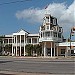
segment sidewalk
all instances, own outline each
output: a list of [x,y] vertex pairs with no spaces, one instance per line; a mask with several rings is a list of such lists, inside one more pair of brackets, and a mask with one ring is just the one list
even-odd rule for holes
[[75,75],[73,74],[48,74],[36,73],[29,73],[17,72],[12,72],[4,71],[0,71],[0,75]]

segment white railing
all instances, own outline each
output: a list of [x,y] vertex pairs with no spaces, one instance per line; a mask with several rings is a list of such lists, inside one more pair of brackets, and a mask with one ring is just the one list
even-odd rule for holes
[[[11,45],[16,46],[16,45],[19,46],[24,46],[24,43],[16,43],[18,44],[14,43]],[[35,44],[33,45],[38,44],[40,43],[25,43],[25,45],[28,44]]]
[[46,41],[57,41],[59,39],[56,37],[41,37],[43,38],[39,38],[39,42]]

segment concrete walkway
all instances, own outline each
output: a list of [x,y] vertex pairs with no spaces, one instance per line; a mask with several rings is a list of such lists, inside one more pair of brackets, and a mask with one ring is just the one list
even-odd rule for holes
[[73,74],[47,74],[35,73],[30,73],[18,72],[14,72],[4,71],[0,71],[0,75],[75,75]]

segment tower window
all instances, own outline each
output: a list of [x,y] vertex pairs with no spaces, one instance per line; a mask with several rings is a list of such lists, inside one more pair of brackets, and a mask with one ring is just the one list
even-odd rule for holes
[[54,17],[53,21],[53,25],[56,25],[56,19]]
[[49,17],[46,17],[46,22],[49,22]]
[[49,30],[49,26],[48,25],[46,29]]

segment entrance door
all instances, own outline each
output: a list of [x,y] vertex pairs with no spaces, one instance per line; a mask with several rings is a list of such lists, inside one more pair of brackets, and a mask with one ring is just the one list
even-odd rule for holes
[[51,54],[51,49],[49,48],[47,48],[47,55],[50,56]]
[[[47,55],[50,56],[51,56],[51,48],[47,48]],[[52,56],[54,56],[54,48],[52,48]]]

